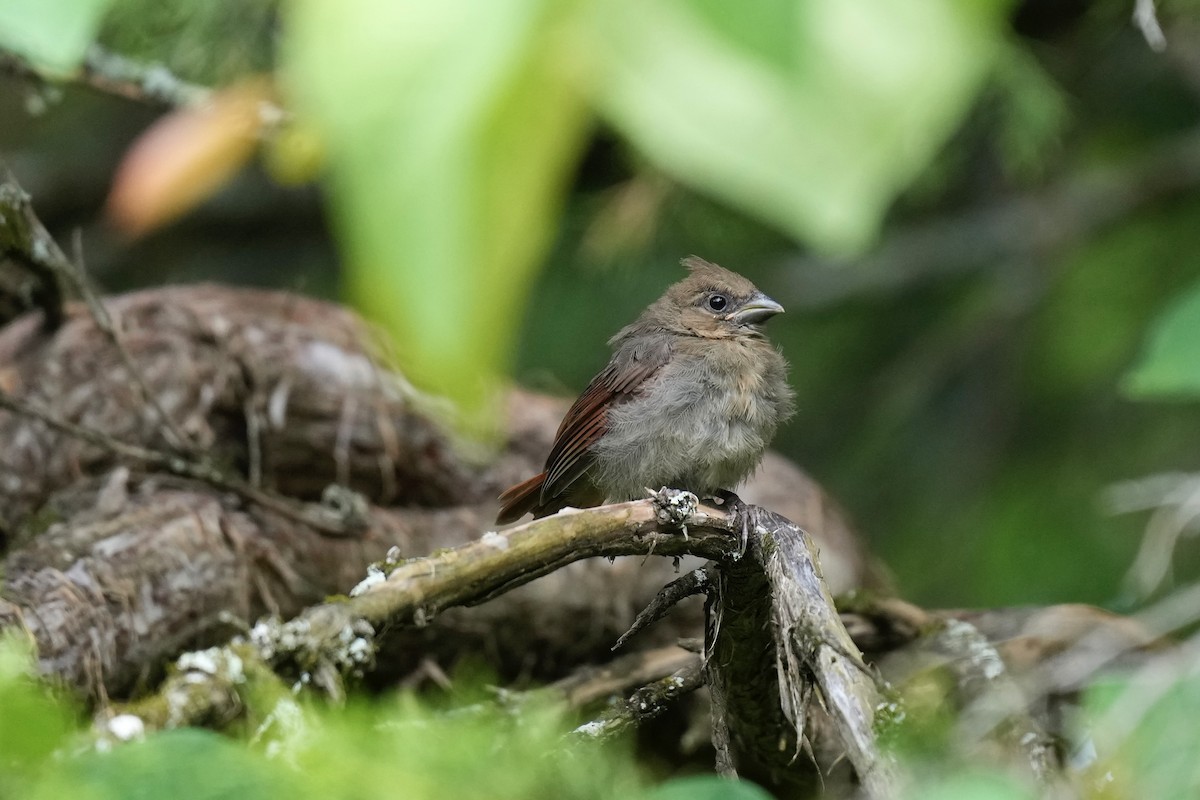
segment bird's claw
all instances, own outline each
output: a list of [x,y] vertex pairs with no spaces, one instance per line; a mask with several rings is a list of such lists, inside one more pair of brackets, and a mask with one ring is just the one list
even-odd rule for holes
[[756,508],[745,503],[734,492],[722,489],[717,491],[712,498],[728,512],[737,526],[739,537],[739,548],[737,554],[738,559],[742,558],[748,551],[751,527],[756,527],[754,519]]

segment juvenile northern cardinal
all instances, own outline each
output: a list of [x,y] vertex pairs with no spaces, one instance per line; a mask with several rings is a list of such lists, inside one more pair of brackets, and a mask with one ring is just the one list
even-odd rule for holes
[[543,472],[503,492],[498,523],[512,522],[531,511],[536,519],[567,507],[587,507],[646,496],[646,488],[672,487],[705,496],[732,489],[755,469],[780,423],[793,411],[793,393],[787,382],[787,363],[758,327],[784,309],[742,276],[693,256],[682,261],[690,272],[609,341],[614,353],[607,366],[593,379],[562,420]]

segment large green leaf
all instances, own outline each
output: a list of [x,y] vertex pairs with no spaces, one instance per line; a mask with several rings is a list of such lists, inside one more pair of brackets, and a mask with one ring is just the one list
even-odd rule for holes
[[839,250],[861,247],[874,234],[889,203],[926,164],[960,120],[993,61],[1003,28],[1005,3],[948,0],[747,0],[738,3],[711,0],[615,0],[593,4],[594,93],[607,118],[662,168],[680,180],[739,207],[820,248]]
[[555,0],[347,0],[293,0],[287,58],[297,108],[316,121],[328,146],[333,207],[344,253],[348,256],[347,287],[356,306],[394,335],[402,365],[415,383],[453,398],[468,415],[481,410],[507,368],[529,283],[556,223],[567,172],[581,146],[586,109],[569,82],[572,57],[563,31],[572,6]]
[[6,0],[0,3],[0,46],[18,53],[38,65],[52,71],[66,73],[77,67],[94,38],[103,16],[113,0],[38,0],[31,2],[18,2]]
[[1194,397],[1200,394],[1200,283],[1185,292],[1156,322],[1151,333],[1146,352],[1126,380],[1125,387],[1130,394],[1137,397],[1178,396]]

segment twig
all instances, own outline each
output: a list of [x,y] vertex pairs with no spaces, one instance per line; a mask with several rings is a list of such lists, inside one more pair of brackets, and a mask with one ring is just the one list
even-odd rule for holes
[[162,109],[170,109],[199,103],[211,94],[209,89],[180,79],[160,64],[143,64],[107,50],[95,44],[89,48],[79,69],[72,74],[61,75],[48,74],[17,54],[0,49],[0,72],[38,84],[68,80],[96,91]]
[[313,608],[314,617],[330,615],[344,622],[358,616],[373,624],[424,624],[447,607],[479,604],[583,558],[646,554],[652,547],[659,556],[697,555],[725,561],[732,553],[730,517],[722,511],[700,505],[686,517],[690,534],[687,540],[678,534],[679,527],[660,523],[660,500],[645,500],[561,513],[500,532],[486,532],[480,539],[434,556],[403,562],[382,581],[369,586],[348,601]]
[[255,487],[238,477],[224,473],[213,465],[123,442],[104,433],[59,418],[0,389],[0,408],[38,421],[55,430],[105,449],[118,456],[165,470],[173,474],[203,482],[216,488],[232,493],[325,535],[340,538],[360,535],[361,531],[353,528],[340,520],[323,519],[319,514],[327,512],[323,506],[318,506],[316,514],[299,507],[287,499]]
[[171,447],[181,452],[188,452],[195,449],[189,437],[177,424],[162,404],[159,395],[151,390],[131,354],[122,341],[118,328],[88,277],[85,269],[80,231],[76,229],[74,244],[75,262],[68,261],[62,266],[63,272],[71,281],[87,306],[96,325],[111,343],[117,352],[132,382],[145,402],[150,406],[162,423]]
[[648,606],[639,613],[629,628],[617,641],[611,649],[615,651],[619,649],[633,636],[664,616],[680,601],[691,596],[708,592],[711,585],[707,568],[702,567],[691,571],[668,584],[658,593]]
[[1167,40],[1157,17],[1154,0],[1135,0],[1132,18],[1135,25],[1141,32],[1150,48],[1156,52],[1162,52],[1166,50]]
[[536,695],[551,694],[560,697],[569,709],[580,710],[618,694],[627,692],[636,687],[644,686],[684,670],[699,666],[700,659],[697,653],[673,645],[624,655],[604,665],[583,667],[570,675],[530,694]]
[[63,296],[65,288],[73,287],[84,300],[97,326],[116,349],[134,385],[161,421],[173,447],[182,451],[190,450],[188,437],[177,425],[162,405],[158,395],[151,391],[122,341],[116,326],[84,272],[81,243],[76,233],[75,246],[75,262],[68,258],[34,213],[29,196],[21,187],[9,169],[0,161],[0,254],[18,258],[39,276],[49,292],[43,307],[47,329],[57,329],[63,318]]
[[701,687],[704,683],[704,670],[698,658],[693,658],[693,662],[672,674],[639,689],[622,702],[615,704],[597,719],[579,726],[570,735],[577,740],[600,740],[613,738],[632,728],[660,716],[676,699]]
[[1009,671],[996,647],[974,626],[962,620],[952,619],[930,635],[922,652],[938,654],[945,657],[963,706],[958,731],[965,743],[975,745],[990,737],[998,737],[1023,756],[1024,762],[1036,779],[1043,781],[1053,779],[1056,758],[1051,737],[1029,712],[1027,696]]
[[0,160],[0,259],[7,258],[16,260],[30,272],[38,286],[32,293],[44,313],[44,327],[48,330],[57,329],[64,318],[64,295],[70,272],[68,259],[33,212],[29,196],[20,186],[7,166]]

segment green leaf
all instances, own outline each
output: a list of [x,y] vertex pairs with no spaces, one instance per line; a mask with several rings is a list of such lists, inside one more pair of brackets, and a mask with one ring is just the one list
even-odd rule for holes
[[1116,782],[1115,789],[1107,795],[1171,800],[1200,797],[1200,768],[1193,745],[1197,716],[1200,712],[1200,678],[1182,666],[1176,673],[1165,667],[1152,675],[1142,674],[1132,680],[1110,677],[1089,688],[1085,700],[1088,722],[1086,729],[1092,734],[1099,759],[1090,772]]
[[243,745],[195,728],[153,734],[144,741],[123,745],[110,752],[86,754],[71,761],[39,785],[35,798],[84,797],[93,800],[157,800],[174,797],[186,797],[190,800],[267,800],[280,797],[301,797],[294,779],[279,762],[271,762]]
[[35,677],[35,657],[31,641],[11,630],[0,636],[0,797],[19,796],[13,784],[34,774],[58,747],[62,746],[73,727],[73,720],[66,704],[53,697]]
[[645,795],[645,800],[768,800],[772,796],[757,785],[744,781],[735,781],[713,776],[692,776],[668,781]]
[[978,772],[967,771],[963,773],[925,782],[907,793],[914,800],[1033,800],[1034,794],[1023,787],[1013,779],[1000,773]]
[[355,704],[336,714],[327,714],[303,741],[295,762],[303,765],[308,796],[325,800],[371,800],[456,798],[487,800],[521,800],[544,797],[559,800],[612,800],[640,795],[641,781],[625,745],[566,749],[561,734],[570,727],[552,710],[524,706],[518,714],[500,708],[464,710],[447,715],[429,712],[412,697],[404,696]]
[[530,283],[555,226],[568,172],[581,147],[586,118],[584,103],[570,85],[572,55],[566,36],[572,5],[554,0],[348,0],[293,0],[286,58],[297,108],[316,122],[327,143],[335,220],[348,263],[347,288],[351,301],[394,336],[401,365],[415,384],[454,399],[476,426],[507,369]]
[[1125,377],[1124,390],[1133,397],[1148,398],[1167,396],[1178,396],[1194,397],[1200,393],[1200,283],[1189,289],[1170,306],[1154,323],[1146,350],[1136,367]]
[[78,66],[95,36],[103,16],[113,0],[36,0],[36,2],[0,2],[0,46],[16,52],[42,68],[55,72],[68,73]]
[[1005,27],[1004,2],[963,3],[958,0],[748,0],[736,3],[713,0],[613,0],[593,5],[594,56],[598,65],[592,87],[605,116],[663,170],[816,246],[834,251],[861,248],[875,233],[890,202],[930,160],[964,114],[994,60]]

